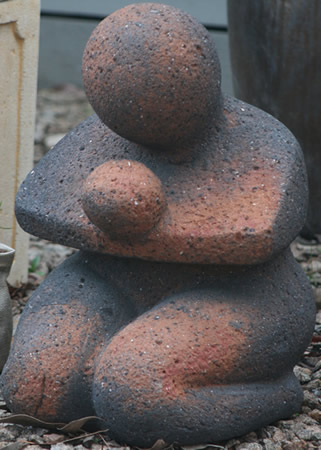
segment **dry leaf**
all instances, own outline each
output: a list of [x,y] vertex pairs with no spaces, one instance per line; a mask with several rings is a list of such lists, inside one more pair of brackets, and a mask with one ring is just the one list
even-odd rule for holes
[[67,424],[61,423],[52,423],[46,422],[25,414],[14,414],[0,419],[0,423],[10,423],[22,425],[31,426],[49,429],[58,429],[65,426]]
[[[89,416],[87,417],[81,418],[70,422],[70,423],[64,425],[64,426],[57,428],[58,430],[63,432],[66,433],[74,434],[78,432],[82,432],[84,431],[82,427],[88,422],[92,420],[104,421],[98,417],[94,416]],[[102,432],[107,430],[102,430],[98,432]]]
[[153,445],[150,450],[163,450],[168,447],[168,443],[167,445],[164,440],[160,439],[156,441]]
[[53,434],[44,434],[43,437],[44,443],[52,445],[57,444],[65,440],[67,438],[63,435],[62,435],[55,433],[51,433]]
[[222,449],[224,450],[225,447],[219,445],[211,444],[199,444],[201,445],[187,446],[181,446],[182,450],[203,450],[211,448],[216,449]]
[[[46,422],[25,414],[14,414],[0,419],[0,423],[10,423],[29,426],[39,427],[54,430],[58,430],[64,433],[74,434],[78,432],[85,432],[82,428],[88,421],[93,420],[103,420],[95,416],[90,416],[75,420],[67,424],[63,423],[56,423]],[[103,430],[102,432],[107,430]]]
[[[105,442],[106,442],[103,438],[102,433],[104,433],[108,431],[108,429],[105,430],[101,430],[90,433],[86,433],[81,435],[72,437],[72,438],[65,439],[61,442],[64,443],[64,444],[73,442],[74,444],[81,441],[84,442],[84,439],[94,436],[98,436],[97,435]],[[114,448],[109,446],[109,449]],[[108,445],[107,443],[105,444]]]

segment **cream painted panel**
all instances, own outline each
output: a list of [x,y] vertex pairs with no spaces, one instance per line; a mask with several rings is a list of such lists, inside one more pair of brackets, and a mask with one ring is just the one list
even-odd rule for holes
[[33,143],[35,116],[39,29],[40,7],[40,0],[13,0],[0,2],[0,200],[1,204],[0,217],[0,241],[16,249],[15,260],[9,278],[9,282],[14,285],[26,281],[28,272],[28,235],[22,231],[15,220],[14,211],[14,203],[17,190],[27,173],[31,170],[33,162]]

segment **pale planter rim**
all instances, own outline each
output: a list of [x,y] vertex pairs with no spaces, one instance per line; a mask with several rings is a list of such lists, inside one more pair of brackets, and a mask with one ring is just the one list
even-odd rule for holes
[[15,250],[7,245],[0,242],[0,254],[5,254],[5,255],[14,253],[15,251]]
[[12,262],[14,257],[15,251],[15,250],[7,245],[0,242],[0,268],[7,267],[11,267]]

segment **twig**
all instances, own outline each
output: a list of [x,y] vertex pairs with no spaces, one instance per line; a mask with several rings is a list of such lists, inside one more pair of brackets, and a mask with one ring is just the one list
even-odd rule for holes
[[75,436],[71,438],[69,438],[61,442],[61,443],[65,443],[74,441],[75,440],[82,439],[96,435],[98,435],[102,433],[104,433],[108,431],[108,429],[104,429],[106,430],[99,430],[95,432],[90,433],[86,433],[79,436]]

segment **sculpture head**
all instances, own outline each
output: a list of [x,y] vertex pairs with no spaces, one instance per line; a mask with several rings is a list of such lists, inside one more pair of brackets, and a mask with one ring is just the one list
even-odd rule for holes
[[221,94],[220,87],[221,79],[220,66],[213,41],[204,27],[188,14],[170,6],[156,3],[133,4],[115,12],[102,21],[92,34],[85,48],[83,59],[83,82],[89,101],[100,118],[108,127],[124,138],[151,147],[173,149],[199,137],[213,120],[220,103]]

